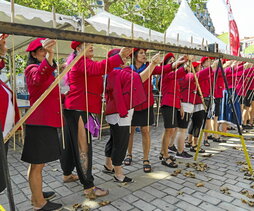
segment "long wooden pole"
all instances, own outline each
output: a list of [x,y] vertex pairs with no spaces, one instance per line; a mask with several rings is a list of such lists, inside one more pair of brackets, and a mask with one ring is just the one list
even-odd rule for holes
[[81,52],[63,71],[48,88],[37,100],[26,113],[16,124],[12,129],[4,138],[4,143],[6,143],[9,139],[27,119],[42,102],[49,94],[58,84],[59,82],[64,76],[75,64],[80,58],[84,56],[84,52]]
[[208,52],[208,51],[177,46],[167,44],[150,42],[138,40],[101,35],[94,34],[90,33],[84,33],[80,32],[49,28],[37,26],[26,25],[24,24],[12,23],[0,21],[0,33],[5,33],[18,35],[38,37],[44,37],[61,40],[70,40],[70,41],[74,40],[82,42],[102,44],[107,45],[111,45],[127,47],[137,47],[144,49],[150,49],[154,50],[170,52],[182,54],[192,55],[196,55],[212,57],[227,59],[231,60],[244,61],[254,63],[254,60],[249,58],[239,57],[221,53]]

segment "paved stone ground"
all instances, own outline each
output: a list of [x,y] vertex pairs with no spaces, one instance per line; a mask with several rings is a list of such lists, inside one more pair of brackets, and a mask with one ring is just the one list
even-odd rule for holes
[[[94,159],[93,171],[95,179],[95,184],[101,187],[109,189],[110,194],[103,198],[99,198],[94,201],[90,201],[84,198],[82,194],[82,185],[78,182],[66,184],[62,183],[62,172],[58,161],[50,163],[46,166],[43,173],[44,179],[43,187],[45,191],[53,190],[57,193],[57,197],[53,200],[65,204],[65,210],[73,210],[72,205],[76,203],[82,203],[88,205],[94,210],[108,211],[121,210],[157,210],[189,210],[193,211],[200,210],[209,210],[213,211],[222,210],[253,210],[254,208],[242,203],[241,199],[249,199],[240,193],[243,190],[254,191],[250,186],[254,184],[253,181],[244,179],[244,173],[239,170],[243,167],[235,163],[238,161],[244,161],[244,155],[243,151],[233,149],[233,146],[241,146],[239,139],[230,138],[227,143],[221,144],[212,143],[211,147],[206,148],[208,152],[213,153],[213,157],[205,158],[199,156],[198,162],[202,161],[207,164],[209,168],[205,172],[196,171],[195,169],[186,167],[187,162],[192,163],[194,160],[186,160],[178,159],[179,167],[183,172],[176,177],[170,175],[175,169],[168,168],[161,165],[158,158],[160,148],[161,136],[163,129],[162,122],[159,127],[153,127],[151,132],[152,140],[151,154],[150,159],[153,168],[153,172],[148,174],[143,173],[142,168],[142,150],[141,133],[135,134],[135,140],[133,158],[133,165],[124,168],[127,175],[135,179],[135,183],[123,186],[113,182],[112,176],[105,174],[101,172],[104,162],[104,145],[109,136],[105,134],[102,141],[94,140]],[[16,207],[18,211],[31,210],[30,197],[31,195],[26,178],[27,164],[20,161],[21,151],[20,146],[16,151],[10,150],[8,156],[9,166]],[[254,149],[254,141],[250,139],[254,134],[249,133],[246,141],[250,154],[253,155]],[[8,200],[5,193],[0,195],[0,204],[8,210]],[[103,207],[99,207],[98,202],[103,200],[110,200],[111,204]],[[195,173],[196,178],[188,178],[183,175],[186,171],[191,171]],[[220,190],[221,186],[229,188],[230,195],[223,194]],[[204,187],[196,187],[196,183],[204,183]],[[254,164],[253,158],[252,165]]]

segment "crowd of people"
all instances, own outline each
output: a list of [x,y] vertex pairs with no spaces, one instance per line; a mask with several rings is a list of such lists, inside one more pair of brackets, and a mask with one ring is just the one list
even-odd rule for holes
[[[73,59],[82,53],[84,54],[66,75],[65,82],[69,88],[63,95],[57,85],[25,122],[25,140],[21,160],[29,164],[28,180],[31,191],[31,202],[34,210],[59,210],[63,205],[49,200],[55,196],[55,192],[44,192],[42,186],[43,180],[42,171],[46,163],[60,159],[61,166],[63,173],[63,182],[73,182],[79,180],[83,187],[84,195],[93,194],[98,197],[108,195],[109,191],[95,186],[92,171],[93,148],[92,143],[92,136],[98,132],[98,123],[96,115],[101,114],[102,108],[103,79],[106,74],[105,101],[106,99],[105,118],[110,127],[110,137],[105,146],[105,162],[102,171],[107,174],[112,174],[114,182],[123,183],[132,183],[134,180],[123,173],[122,164],[127,166],[132,164],[135,129],[139,126],[142,134],[143,158],[143,171],[148,174],[152,169],[149,159],[151,141],[150,128],[155,123],[154,114],[154,100],[152,80],[156,76],[158,88],[161,98],[159,103],[165,129],[162,135],[161,146],[159,157],[162,165],[171,168],[177,168],[176,158],[189,159],[193,155],[186,150],[190,147],[190,152],[197,152],[197,140],[205,120],[205,128],[210,130],[227,132],[228,127],[234,127],[239,123],[244,130],[252,128],[254,112],[254,67],[249,63],[222,60],[229,89],[227,90],[225,86],[221,69],[221,61],[210,57],[203,57],[199,60],[195,60],[195,57],[186,55],[175,58],[174,53],[167,53],[162,59],[159,52],[148,60],[147,49],[132,48],[111,49],[103,61],[93,61],[93,44],[73,41],[71,47],[73,51],[66,60],[66,65],[70,64]],[[55,79],[54,71],[58,68],[54,58],[54,48],[57,41],[38,37],[27,46],[28,58],[27,65],[24,73],[29,94],[30,105],[33,105]],[[0,121],[4,137],[19,119],[17,106],[11,89],[0,80]],[[206,134],[203,141],[204,147],[210,147],[209,138],[216,142],[224,142],[223,137]],[[0,69],[4,67],[4,57],[6,53],[5,38],[0,40]],[[59,129],[64,126],[64,147],[62,147]],[[1,183],[0,192],[5,189],[5,181],[3,175],[0,175]],[[201,148],[199,153],[204,153],[205,149]],[[232,105],[236,111],[236,117],[233,112]],[[6,152],[8,148],[8,142],[5,144]],[[78,175],[73,173],[75,167]],[[228,103],[231,97],[233,104]]]

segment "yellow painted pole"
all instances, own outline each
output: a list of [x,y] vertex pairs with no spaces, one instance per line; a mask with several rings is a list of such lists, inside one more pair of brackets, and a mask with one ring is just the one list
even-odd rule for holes
[[204,130],[201,130],[201,132],[198,140],[198,144],[196,150],[196,152],[194,156],[194,161],[196,161],[198,156],[199,151],[201,147],[202,138],[203,136]]
[[249,156],[246,145],[245,144],[244,138],[242,135],[240,138],[244,153],[247,164],[248,165],[250,174],[253,175],[253,171],[252,164],[251,164]]

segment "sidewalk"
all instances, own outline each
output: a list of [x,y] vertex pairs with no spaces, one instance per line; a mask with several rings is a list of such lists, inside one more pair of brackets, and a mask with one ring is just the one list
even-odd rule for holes
[[[109,211],[120,210],[143,210],[147,211],[152,210],[189,210],[193,211],[200,210],[209,210],[213,211],[222,210],[254,210],[249,205],[242,203],[241,199],[252,200],[243,195],[240,191],[247,190],[254,194],[254,189],[250,187],[254,181],[244,179],[244,173],[239,170],[244,167],[235,163],[238,161],[245,161],[243,152],[238,149],[241,145],[239,140],[231,137],[226,144],[216,144],[211,141],[211,147],[205,149],[214,155],[206,159],[199,154],[198,162],[204,162],[209,167],[204,171],[196,171],[190,164],[194,162],[193,159],[187,160],[177,159],[181,173],[176,176],[171,176],[171,173],[175,170],[161,165],[158,158],[161,142],[161,137],[163,130],[163,126],[161,122],[158,127],[153,127],[151,133],[152,139],[150,160],[153,168],[153,173],[145,174],[142,169],[142,142],[140,133],[135,133],[135,140],[133,158],[133,164],[124,168],[125,173],[136,181],[128,185],[121,185],[113,182],[112,176],[102,173],[104,161],[104,146],[109,137],[108,135],[104,136],[102,141],[95,140],[93,144],[94,153],[93,158],[93,172],[95,179],[95,184],[110,190],[110,194],[103,198],[98,198],[94,201],[90,201],[82,195],[82,185],[78,182],[64,184],[62,181],[62,172],[60,166],[59,161],[53,162],[46,166],[43,173],[44,179],[43,187],[45,191],[54,190],[58,196],[53,200],[63,203],[65,206],[64,210],[73,210],[72,205],[78,203],[83,203],[95,210]],[[21,154],[21,149],[19,146],[16,150],[10,149],[8,155],[9,166],[15,202],[18,211],[24,211],[31,210],[30,196],[31,196],[26,177],[27,167],[28,165],[20,160]],[[253,157],[254,151],[254,141],[250,139],[254,134],[250,133],[247,137],[246,143],[250,153]],[[5,193],[0,196],[0,204],[8,211],[8,200]],[[102,201],[111,201],[109,205],[101,207],[96,203]],[[183,175],[190,171],[195,174],[195,178],[190,178]],[[196,183],[202,183],[205,187],[197,187]],[[229,194],[223,193],[222,188],[224,188],[224,192],[229,192]],[[254,161],[252,158],[252,164],[254,167]]]

